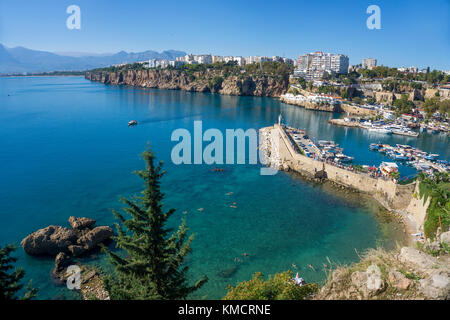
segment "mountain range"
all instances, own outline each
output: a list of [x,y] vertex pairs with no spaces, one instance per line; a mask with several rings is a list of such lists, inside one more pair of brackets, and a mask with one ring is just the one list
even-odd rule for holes
[[177,57],[187,55],[182,51],[170,50],[159,52],[149,50],[137,53],[121,51],[113,54],[72,55],[63,54],[59,54],[51,52],[34,50],[22,47],[7,48],[0,43],[0,74],[21,73],[33,73],[59,71],[81,71],[123,63],[132,63],[152,59],[164,59],[173,60]]

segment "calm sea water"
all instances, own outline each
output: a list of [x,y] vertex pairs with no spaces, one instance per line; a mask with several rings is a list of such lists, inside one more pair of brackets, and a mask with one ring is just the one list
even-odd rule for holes
[[[149,142],[159,158],[165,161],[166,176],[163,181],[166,208],[172,207],[178,210],[169,223],[176,225],[185,217],[191,230],[196,236],[189,260],[193,280],[206,273],[210,280],[193,298],[220,298],[225,294],[227,285],[249,279],[254,272],[260,271],[267,275],[290,269],[297,271],[308,281],[322,281],[326,276],[321,267],[328,258],[335,262],[350,263],[358,259],[356,252],[380,245],[388,246],[402,239],[402,231],[393,221],[376,218],[383,210],[372,201],[352,194],[343,195],[331,187],[307,183],[294,176],[281,172],[274,176],[260,176],[258,165],[226,166],[226,172],[213,172],[211,165],[173,165],[170,160],[170,152],[175,143],[170,141],[172,130],[179,128],[192,129],[194,120],[202,120],[204,129],[258,128],[274,124],[280,111],[289,125],[305,128],[314,139],[334,140],[344,146],[346,154],[355,156],[355,162],[376,165],[384,159],[377,153],[368,151],[369,142],[406,143],[441,154],[441,158],[449,160],[448,137],[439,135],[426,135],[416,139],[397,136],[370,136],[366,131],[330,126],[326,120],[339,116],[328,113],[309,111],[268,98],[224,96],[209,94],[110,86],[90,82],[80,77],[21,77],[15,78],[0,78],[0,222],[0,244],[18,243],[29,233],[51,224],[67,226],[68,216],[88,216],[96,219],[99,225],[111,225],[114,221],[111,208],[122,208],[118,197],[136,194],[142,187],[142,181],[131,172],[144,166],[140,155]],[[27,257],[21,248],[15,253],[30,279],[40,288],[39,299],[51,299],[56,297],[77,298],[76,294],[52,283],[49,276],[54,259]],[[83,263],[106,265],[104,256],[97,254]],[[132,129],[126,125],[132,118],[141,123]],[[402,173],[410,174],[413,170],[402,166]],[[308,264],[315,265],[317,272],[307,268]],[[250,258],[242,257],[245,251]],[[235,262],[236,256],[243,262]],[[230,207],[235,202],[237,208]]]

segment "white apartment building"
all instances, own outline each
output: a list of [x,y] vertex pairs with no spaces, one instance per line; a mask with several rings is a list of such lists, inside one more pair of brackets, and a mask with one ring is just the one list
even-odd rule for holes
[[221,56],[214,55],[213,57],[212,55],[212,63],[221,62],[225,61],[223,60],[225,59]]
[[250,56],[245,58],[245,64],[259,63],[263,63],[267,61],[272,61],[272,59],[265,56]]
[[200,55],[194,55],[194,59],[197,63],[202,64],[211,64],[212,62],[212,58],[211,54],[202,54]]
[[239,66],[241,66],[245,65],[245,58],[241,56],[236,56],[234,57],[234,61],[236,61]]
[[167,68],[170,64],[171,61],[163,59],[150,59],[148,62],[149,69],[150,68],[159,68],[157,67],[163,68]]
[[373,58],[366,58],[362,60],[362,67],[365,69],[371,69],[377,66],[377,60]]
[[187,63],[185,61],[175,60],[170,60],[169,63],[170,66],[174,67],[178,67],[183,65]]
[[322,77],[326,73],[347,74],[349,66],[349,60],[348,56],[342,54],[338,54],[324,53],[320,51],[315,52],[299,56],[298,61],[297,68],[294,72],[294,76],[301,76],[308,80],[315,79]]

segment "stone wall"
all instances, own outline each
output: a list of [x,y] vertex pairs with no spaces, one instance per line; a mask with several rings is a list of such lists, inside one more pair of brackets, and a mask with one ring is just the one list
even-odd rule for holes
[[375,115],[377,114],[376,110],[374,110],[358,107],[343,103],[342,105],[341,103],[341,108],[344,112],[348,113],[347,112],[354,115],[367,116]]
[[373,178],[367,174],[348,170],[307,157],[295,152],[289,140],[284,131],[277,124],[271,128],[272,136],[276,134],[279,138],[278,154],[277,156],[280,160],[282,169],[288,169],[296,171],[308,177],[314,178],[317,172],[324,170],[326,173],[326,178],[331,181],[340,185],[354,189],[371,195],[385,207],[389,210],[407,214],[413,216],[413,227],[416,229],[423,225],[426,213],[427,204],[420,206],[413,196],[416,185],[415,183],[407,185],[399,185],[390,180],[386,180],[379,178]]

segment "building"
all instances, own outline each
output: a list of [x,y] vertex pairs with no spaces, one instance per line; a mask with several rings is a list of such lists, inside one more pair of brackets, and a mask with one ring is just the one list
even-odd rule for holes
[[225,59],[221,56],[214,55],[213,57],[212,55],[212,63],[221,62],[225,61],[223,60]]
[[245,58],[241,56],[236,56],[234,57],[234,61],[236,61],[239,66],[241,66],[245,65]]
[[392,173],[397,172],[398,172],[398,166],[396,163],[392,162],[382,162],[380,166],[380,170],[383,175],[386,176],[390,176]]
[[151,68],[156,68],[156,63],[157,59],[149,59],[148,67]]
[[170,66],[175,67],[179,67],[185,64],[185,61],[174,60],[170,60],[169,63]]
[[148,62],[148,67],[151,68],[158,68],[158,67],[162,68],[166,68],[170,65],[170,61],[169,60],[161,59],[150,59]]
[[272,61],[272,59],[264,56],[250,56],[245,58],[245,64],[259,63],[263,63],[267,61]]
[[324,53],[320,51],[315,52],[299,56],[296,70],[294,72],[294,76],[303,76],[306,80],[310,80],[317,79],[323,77],[325,73],[346,74],[348,73],[349,65],[349,60],[348,56],[342,54],[338,54]]
[[272,61],[275,62],[282,62],[283,60],[283,58],[279,56],[272,56]]
[[211,54],[203,54],[199,55],[194,55],[194,60],[199,64],[211,64],[212,62],[212,58]]
[[365,69],[372,69],[377,66],[377,60],[373,58],[366,58],[362,60],[362,67]]

